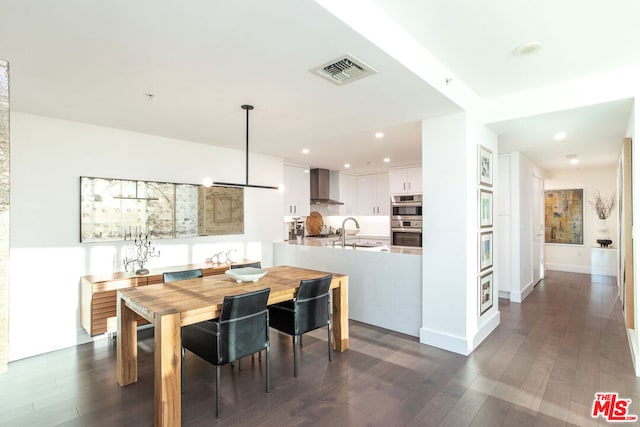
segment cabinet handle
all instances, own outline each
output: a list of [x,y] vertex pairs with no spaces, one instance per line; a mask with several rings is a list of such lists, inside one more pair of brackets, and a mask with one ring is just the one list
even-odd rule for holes
[[295,205],[293,206],[294,210],[294,213],[297,213],[297,205]]
[[411,184],[412,183],[408,182],[408,190],[411,190]]
[[406,184],[407,183],[403,182],[403,190],[407,191],[406,190]]

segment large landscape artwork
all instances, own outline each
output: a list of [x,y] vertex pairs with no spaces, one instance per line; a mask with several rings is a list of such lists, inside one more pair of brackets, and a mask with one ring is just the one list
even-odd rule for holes
[[545,191],[545,243],[570,244],[582,245],[584,242],[584,227],[583,223],[584,213],[583,189],[570,189],[568,190],[555,190]]
[[154,239],[237,234],[244,234],[244,189],[224,186],[205,187],[201,185],[91,177],[80,177],[81,192],[80,197],[80,242],[115,241],[144,236]]

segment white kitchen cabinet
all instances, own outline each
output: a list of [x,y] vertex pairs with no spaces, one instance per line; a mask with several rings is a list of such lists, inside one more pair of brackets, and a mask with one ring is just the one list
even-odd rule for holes
[[386,173],[377,174],[377,190],[376,192],[377,214],[382,215],[390,215],[390,204],[389,181],[389,174],[385,172]]
[[[340,172],[338,173],[339,183],[338,181],[339,195],[338,200],[344,204],[339,206],[339,215],[356,215],[357,193],[357,177],[354,175],[350,175]],[[332,188],[334,187],[334,183],[332,180]]]
[[310,212],[310,187],[309,168],[300,166],[290,165],[284,165],[284,216],[309,216]]
[[394,169],[389,171],[389,186],[390,194],[422,194],[422,167],[411,167],[413,168]]
[[390,210],[389,187],[389,174],[385,172],[376,174],[360,175],[357,178],[357,215],[389,215]]

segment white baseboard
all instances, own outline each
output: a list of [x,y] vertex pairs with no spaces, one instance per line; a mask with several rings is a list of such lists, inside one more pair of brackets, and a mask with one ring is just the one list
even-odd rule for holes
[[467,356],[481,343],[486,339],[489,335],[500,323],[500,314],[498,310],[494,310],[484,322],[472,340],[454,336],[425,328],[420,328],[420,343],[440,348],[449,351]]
[[491,313],[489,317],[485,322],[480,328],[476,334],[473,340],[473,350],[484,341],[495,328],[499,326],[500,322],[500,312],[496,310]]
[[523,290],[519,291],[499,291],[499,298],[508,299],[512,302],[518,303],[522,303],[527,296],[533,291],[534,285],[533,283],[528,284]]
[[424,328],[420,328],[420,343],[433,346],[442,349],[467,356],[471,353],[469,342],[467,339]]
[[591,267],[589,266],[570,265],[560,264],[549,264],[545,263],[545,270],[550,270],[568,272],[578,273],[591,274]]
[[519,291],[514,291],[510,292],[510,300],[511,302],[522,303],[527,296],[532,292],[534,285],[531,281],[525,288],[518,292]]

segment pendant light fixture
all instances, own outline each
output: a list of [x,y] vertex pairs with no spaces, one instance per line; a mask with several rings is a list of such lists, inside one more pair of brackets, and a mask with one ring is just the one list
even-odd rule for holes
[[241,106],[242,109],[246,111],[246,133],[245,156],[245,184],[231,183],[217,182],[213,182],[212,185],[223,186],[257,188],[278,190],[280,188],[277,186],[269,186],[261,185],[249,184],[249,112],[255,108],[251,105],[246,104]]

